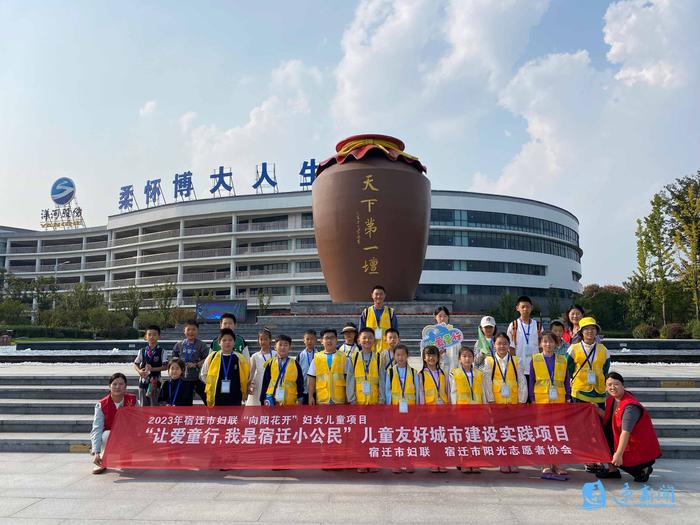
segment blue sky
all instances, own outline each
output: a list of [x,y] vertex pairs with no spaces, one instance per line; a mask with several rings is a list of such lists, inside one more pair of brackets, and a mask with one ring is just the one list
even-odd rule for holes
[[174,174],[192,170],[199,196],[209,192],[209,176],[219,164],[233,167],[238,193],[250,193],[256,163],[275,162],[281,189],[296,190],[303,159],[328,157],[339,138],[359,132],[383,132],[399,136],[426,165],[434,188],[505,193],[543,200],[567,208],[580,218],[584,282],[619,283],[634,269],[634,220],[648,212],[649,197],[669,181],[698,169],[698,62],[690,50],[700,48],[696,27],[700,17],[700,3],[680,0],[674,2],[527,0],[307,2],[41,2],[0,0],[0,178],[5,189],[0,224],[38,228],[40,209],[49,206],[49,186],[59,175],[74,178],[88,225],[104,224],[108,215],[116,213],[119,187],[132,183],[141,205],[145,180],[160,177],[167,192]]

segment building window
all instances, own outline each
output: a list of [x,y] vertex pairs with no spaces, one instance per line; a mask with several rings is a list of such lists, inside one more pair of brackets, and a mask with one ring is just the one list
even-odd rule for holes
[[572,279],[577,282],[580,282],[580,280],[582,277],[583,276],[579,273],[574,271],[572,271]]
[[550,254],[574,260],[580,263],[580,255],[579,251],[566,244],[557,241],[514,234],[476,231],[430,230],[428,244],[436,246],[454,246],[491,248],[517,250]]
[[296,286],[296,295],[324,295],[328,294],[327,285],[305,285],[303,286]]
[[440,226],[469,227],[499,229],[529,232],[557,238],[577,246],[579,242],[579,237],[576,231],[563,225],[548,220],[527,216],[487,211],[440,209],[431,209],[431,225]]
[[422,284],[418,286],[417,295],[418,299],[430,296],[438,295],[445,296],[476,296],[474,295],[499,296],[507,292],[515,297],[525,295],[544,299],[551,290],[561,299],[566,299],[570,298],[572,293],[570,290],[554,288],[543,288],[523,287],[484,285],[461,285],[439,284]]
[[546,274],[546,266],[532,264],[496,261],[466,260],[449,260],[439,259],[435,260],[427,259],[424,264],[423,270],[459,271],[501,273],[506,273],[542,276]]
[[299,261],[296,263],[298,272],[317,272],[321,271],[321,266],[319,260],[312,260],[308,261]]
[[296,239],[296,249],[316,249],[316,241],[314,236],[310,238],[300,238]]

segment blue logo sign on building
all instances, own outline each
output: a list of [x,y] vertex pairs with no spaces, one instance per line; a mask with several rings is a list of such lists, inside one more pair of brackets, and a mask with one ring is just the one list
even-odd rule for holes
[[62,206],[67,204],[73,200],[75,196],[76,187],[73,181],[66,177],[61,177],[54,182],[51,188],[51,198],[56,205]]

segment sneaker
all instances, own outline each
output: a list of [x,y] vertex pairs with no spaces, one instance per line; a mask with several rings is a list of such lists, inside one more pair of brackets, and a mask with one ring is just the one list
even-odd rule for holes
[[642,470],[642,474],[639,476],[634,478],[634,481],[638,483],[646,483],[649,479],[650,476],[653,471],[653,467],[649,466],[650,467],[647,467]]
[[598,479],[621,479],[621,472],[618,470],[611,471],[607,470],[606,471],[602,471],[595,474]]
[[402,472],[403,471],[399,468],[393,468],[392,471],[394,474],[401,474]]
[[367,473],[368,471],[368,469],[366,468],[358,468],[356,469],[357,473]]
[[104,473],[106,471],[106,467],[96,466],[98,465],[94,466],[91,473],[96,475]]
[[406,468],[405,471],[406,473],[410,473],[411,474],[415,472],[415,469],[413,468]]

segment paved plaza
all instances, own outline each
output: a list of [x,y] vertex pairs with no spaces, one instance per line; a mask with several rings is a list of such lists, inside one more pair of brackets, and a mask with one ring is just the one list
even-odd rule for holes
[[612,499],[621,495],[624,482],[632,479],[605,480],[607,507],[590,510],[582,509],[581,487],[593,477],[580,470],[573,470],[570,482],[540,481],[537,470],[525,468],[518,475],[506,475],[490,469],[479,475],[465,475],[452,470],[445,474],[433,474],[428,471],[397,475],[385,470],[377,474],[357,474],[352,471],[291,470],[287,471],[111,471],[99,476],[90,474],[89,456],[82,454],[0,454],[0,523],[38,525],[92,523],[141,523],[151,525],[162,523],[199,523],[221,521],[264,524],[305,523],[544,523],[697,523],[700,510],[700,461],[660,460],[648,485],[656,490],[665,484],[673,486],[676,502],[672,508],[621,508]]

